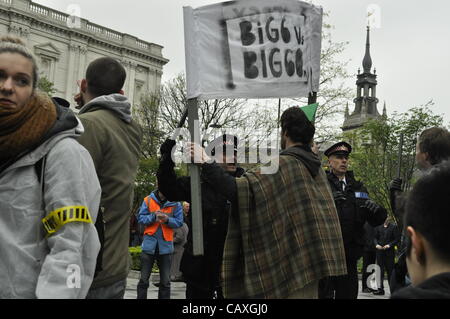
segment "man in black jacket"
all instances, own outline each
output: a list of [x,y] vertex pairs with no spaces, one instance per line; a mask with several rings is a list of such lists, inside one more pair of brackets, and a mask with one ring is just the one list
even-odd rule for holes
[[[186,282],[186,299],[202,299],[223,298],[220,281],[222,260],[225,240],[228,226],[228,216],[231,209],[231,204],[224,196],[216,192],[206,179],[202,178],[201,188],[202,200],[203,234],[204,256],[193,256],[192,232],[188,232],[188,237],[181,263],[180,269]],[[159,168],[157,173],[159,188],[170,201],[184,201],[191,202],[191,196],[190,177],[177,177],[174,170],[174,163],[171,157],[171,152],[176,142],[168,138],[161,147],[161,159]],[[211,153],[214,157],[216,150],[220,149],[223,156],[220,160],[222,167],[232,176],[239,177],[244,173],[243,169],[237,166],[237,137],[230,135],[224,135],[210,143]],[[232,148],[234,155],[234,160],[226,160],[227,148]],[[190,213],[187,222],[189,229],[192,229],[192,221]]]
[[384,295],[384,274],[387,270],[388,279],[390,278],[394,267],[395,257],[395,246],[399,245],[400,237],[400,233],[397,226],[391,222],[390,216],[388,217],[383,225],[378,226],[375,230],[375,237],[373,243],[377,251],[376,256],[377,263],[380,267],[380,285],[379,290],[373,293],[376,295]]
[[437,165],[427,174],[418,181],[409,195],[406,204],[406,213],[404,221],[406,229],[406,260],[409,273],[412,281],[412,285],[397,291],[392,295],[391,299],[450,299],[450,216],[448,209],[450,202],[450,162],[447,161]]
[[366,221],[372,226],[375,227],[383,223],[387,216],[387,211],[369,198],[368,192],[362,182],[356,181],[352,172],[348,170],[348,159],[352,149],[351,145],[345,142],[340,142],[335,144],[326,150],[325,154],[329,159],[329,165],[331,170],[327,172],[328,180],[332,191],[339,217],[344,243],[348,274],[345,276],[329,278],[321,282],[319,290],[319,298],[330,298],[341,299],[356,299],[358,295],[357,261],[362,255],[364,243],[364,225]]

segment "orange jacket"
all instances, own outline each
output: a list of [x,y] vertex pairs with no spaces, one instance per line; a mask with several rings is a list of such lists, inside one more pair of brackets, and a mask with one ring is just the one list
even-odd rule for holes
[[[162,227],[163,236],[165,241],[173,241],[174,230],[164,223],[160,222],[161,221],[156,221],[145,228],[144,235],[152,235],[156,233],[158,227]],[[144,200],[147,206],[150,213],[154,213],[159,211],[168,215],[168,217],[173,217],[173,210],[177,207],[173,206],[166,207],[161,209],[160,205],[150,196],[147,196]]]

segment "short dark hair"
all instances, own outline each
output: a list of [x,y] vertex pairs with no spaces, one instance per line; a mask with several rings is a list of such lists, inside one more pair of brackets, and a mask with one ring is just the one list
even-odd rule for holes
[[123,86],[126,78],[126,72],[123,66],[116,60],[110,57],[103,57],[97,59],[90,63],[86,71],[86,77],[89,93],[96,97],[104,95],[111,95],[109,94],[119,93]]
[[419,138],[419,148],[420,152],[424,153],[428,153],[429,157],[429,161],[431,165],[435,165],[445,160],[450,159],[450,133],[446,129],[438,127],[433,127],[422,132]]
[[[430,244],[433,250],[443,261],[450,262],[450,165],[450,161],[445,161],[434,167],[416,183],[407,198],[406,207],[406,212],[404,222],[405,227],[411,226],[423,236]],[[410,254],[411,246],[412,245],[408,244],[408,255]]]
[[312,142],[315,132],[315,128],[313,124],[309,120],[304,112],[298,107],[291,107],[284,111],[280,119],[282,133],[286,133],[289,138],[294,142],[299,142],[308,145]]

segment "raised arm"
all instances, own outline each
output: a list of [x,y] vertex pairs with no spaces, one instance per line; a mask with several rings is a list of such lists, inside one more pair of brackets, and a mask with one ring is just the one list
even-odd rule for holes
[[159,190],[163,193],[166,198],[171,201],[186,201],[190,202],[191,191],[190,186],[190,177],[177,177],[174,170],[175,164],[172,160],[171,155],[172,150],[175,145],[176,144],[174,140],[167,139],[161,146],[160,150],[161,152],[161,157],[160,162],[157,173],[158,185]]

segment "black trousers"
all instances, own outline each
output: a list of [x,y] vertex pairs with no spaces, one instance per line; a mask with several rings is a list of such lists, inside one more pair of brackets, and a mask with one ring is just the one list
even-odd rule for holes
[[319,299],[357,299],[358,293],[358,284],[357,263],[357,259],[353,258],[346,259],[347,269],[347,275],[343,276],[332,277],[328,277],[320,280],[319,285]]
[[380,267],[381,274],[381,278],[380,289],[384,289],[384,284],[385,272],[387,272],[388,277],[388,282],[392,275],[393,269],[394,269],[395,257],[395,253],[393,248],[390,249],[385,251],[383,250],[378,250],[376,254],[377,254],[376,259],[377,257],[377,263]]
[[367,272],[367,267],[370,265],[375,264],[376,260],[376,251],[364,251],[363,254],[363,259],[362,278],[362,289],[364,289],[368,288],[367,284],[367,280],[371,273]]
[[187,282],[186,285],[186,299],[224,299],[221,287],[217,287],[214,289],[209,289],[205,287],[206,286],[201,287],[195,284]]

